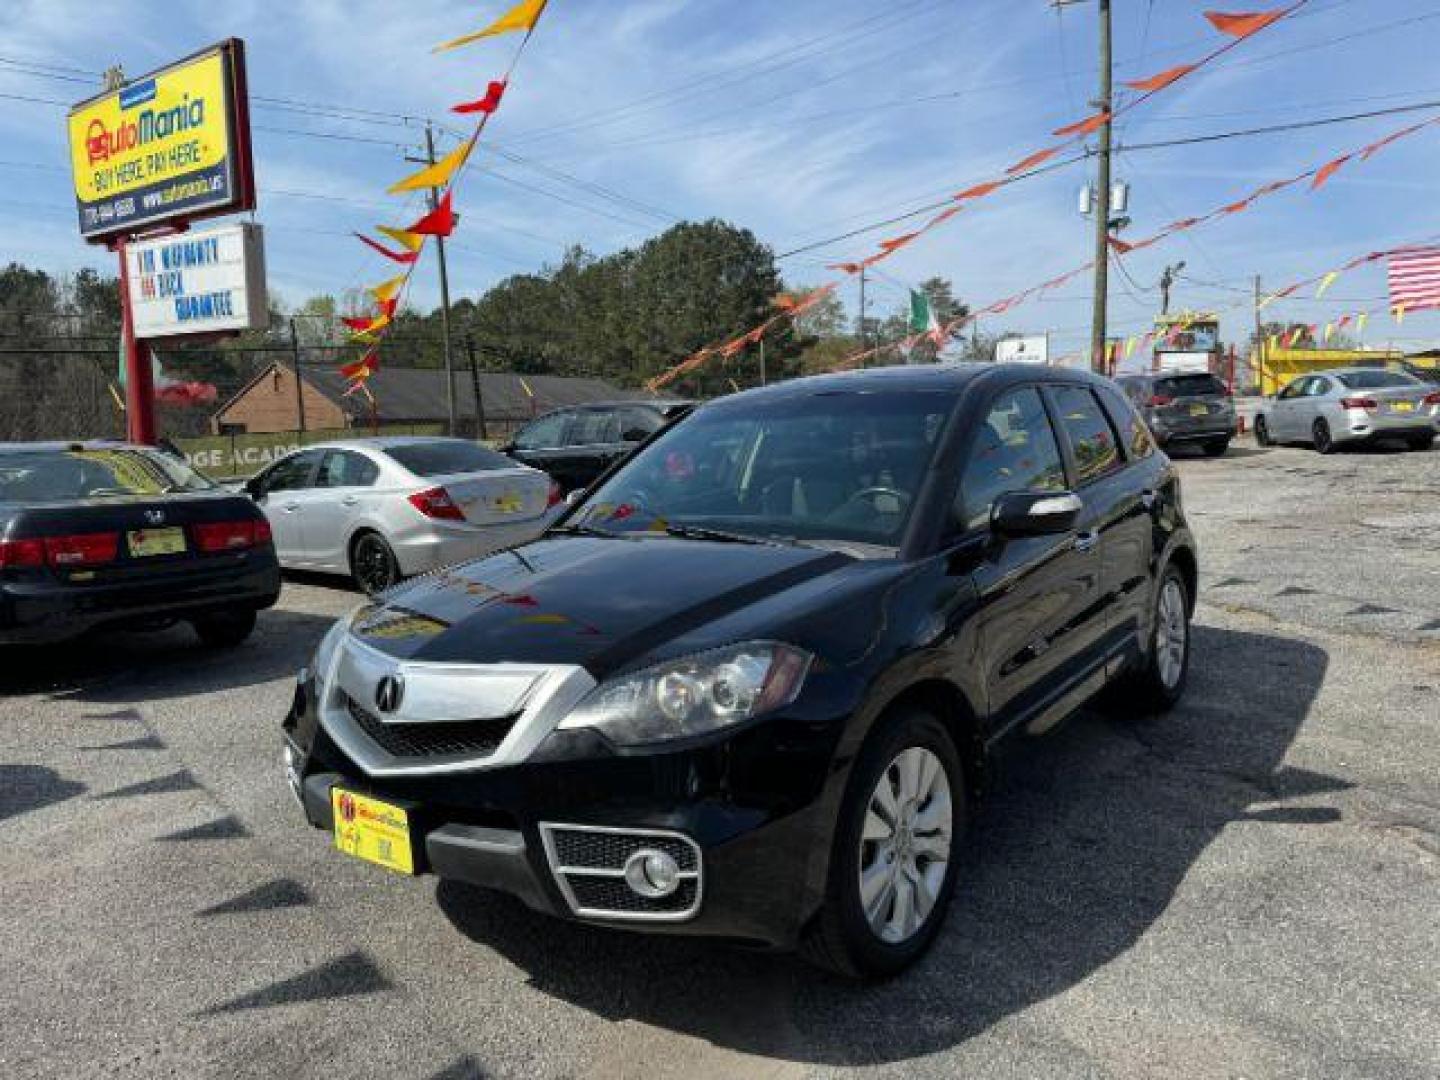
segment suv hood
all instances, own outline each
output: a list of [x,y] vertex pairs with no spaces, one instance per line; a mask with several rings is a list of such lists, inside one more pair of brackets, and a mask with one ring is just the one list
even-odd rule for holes
[[350,630],[357,639],[396,658],[429,662],[579,664],[601,679],[674,638],[854,562],[849,556],[817,549],[666,538],[548,536],[525,546],[423,577],[358,612]]

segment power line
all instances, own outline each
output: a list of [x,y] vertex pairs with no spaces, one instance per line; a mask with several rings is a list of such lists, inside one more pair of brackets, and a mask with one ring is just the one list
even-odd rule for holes
[[1244,129],[1141,143],[1125,144],[1117,148],[1117,152],[1130,152],[1189,145],[1293,131],[1440,108],[1440,99],[1427,102],[1351,114]]

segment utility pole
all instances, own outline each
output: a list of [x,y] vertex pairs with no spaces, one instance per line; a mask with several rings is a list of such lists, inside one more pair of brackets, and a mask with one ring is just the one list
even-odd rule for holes
[[295,317],[290,317],[289,324],[293,357],[293,367],[296,386],[295,392],[298,424],[298,429],[302,435],[307,431],[304,396],[304,387],[301,375],[301,349]]
[[[448,434],[455,435],[457,423],[453,360],[451,344],[450,301],[445,238],[436,236],[441,302],[442,345],[446,383],[446,397],[448,424]],[[437,162],[432,124],[427,120],[425,133],[426,139],[426,156],[422,160],[407,156],[406,161],[434,166]],[[429,207],[432,212],[438,207],[440,193],[438,188],[431,187],[429,195]]]
[[765,341],[762,336],[759,342],[759,363],[760,385],[765,386],[767,381],[766,362],[765,345]]
[[1180,272],[1187,266],[1183,260],[1173,265],[1167,265],[1162,274],[1159,284],[1162,294],[1162,315],[1168,314],[1170,302],[1170,292],[1174,285]]
[[477,437],[482,440],[488,439],[480,376],[473,337],[467,334],[465,342],[470,371],[475,404],[477,424]]
[[1113,106],[1112,73],[1112,35],[1111,0],[1097,0],[1099,19],[1100,75],[1100,95],[1094,106],[1108,116],[1100,129],[1097,156],[1097,169],[1094,296],[1092,320],[1091,351],[1092,369],[1103,373],[1106,367],[1108,340],[1108,272],[1111,196],[1112,123],[1108,118]]
[[1251,356],[1258,357],[1257,373],[1263,394],[1267,363],[1266,342],[1263,334],[1261,313],[1262,307],[1262,278],[1257,273],[1254,277],[1254,321],[1255,345]]
[[868,346],[866,287],[866,268],[862,264],[859,274],[859,307],[860,311],[859,326],[860,345],[863,352]]

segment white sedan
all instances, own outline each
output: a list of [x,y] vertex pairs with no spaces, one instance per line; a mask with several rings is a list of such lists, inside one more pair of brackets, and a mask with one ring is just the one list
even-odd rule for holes
[[244,487],[270,521],[279,559],[283,567],[349,575],[368,594],[380,592],[406,577],[471,559],[534,539],[559,512],[560,492],[548,475],[467,440],[418,437],[376,437],[317,444],[289,454],[252,478]]

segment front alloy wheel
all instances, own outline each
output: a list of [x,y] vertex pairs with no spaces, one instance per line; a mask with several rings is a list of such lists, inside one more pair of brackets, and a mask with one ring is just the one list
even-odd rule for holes
[[1186,671],[1189,631],[1187,605],[1183,586],[1178,575],[1170,575],[1164,581],[1157,606],[1154,647],[1156,670],[1159,681],[1165,691],[1173,693],[1179,685]]
[[1330,428],[1327,421],[1322,418],[1315,421],[1312,427],[1312,436],[1314,449],[1323,456],[1334,452],[1335,446]]
[[944,766],[934,752],[921,746],[904,749],[881,775],[871,795],[860,843],[859,884],[861,903],[872,932],[888,944],[908,942],[929,920],[945,880],[952,846],[954,818],[951,793]]

